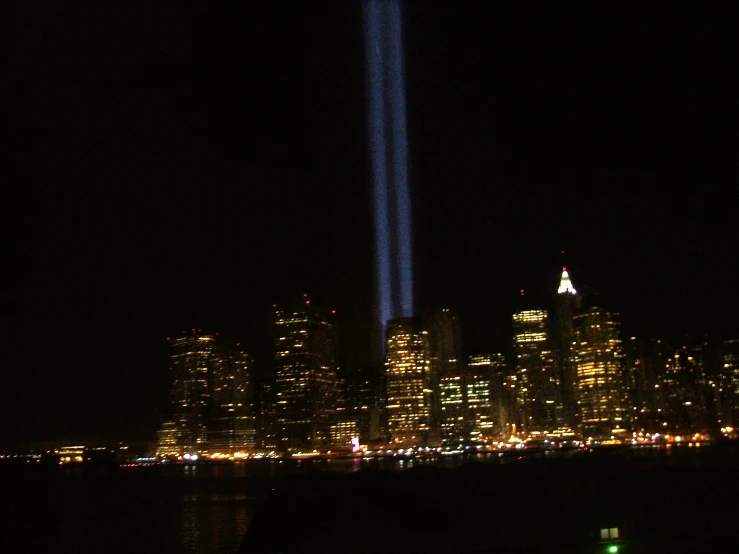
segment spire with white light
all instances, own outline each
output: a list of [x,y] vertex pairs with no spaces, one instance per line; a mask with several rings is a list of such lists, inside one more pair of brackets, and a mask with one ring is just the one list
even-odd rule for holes
[[566,267],[563,267],[560,283],[558,290],[558,294],[565,294],[565,293],[574,295],[578,293],[574,288],[571,281],[568,273]]

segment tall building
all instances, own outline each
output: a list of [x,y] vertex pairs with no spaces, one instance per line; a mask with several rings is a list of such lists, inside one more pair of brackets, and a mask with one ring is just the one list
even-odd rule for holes
[[208,444],[210,452],[231,453],[253,449],[256,445],[255,410],[253,391],[253,364],[249,354],[242,349],[239,342],[233,347],[224,345],[216,346],[211,355],[210,368],[211,401]]
[[705,355],[705,344],[694,344],[692,345],[682,345],[672,350],[667,358],[663,383],[663,390],[665,406],[665,419],[670,430],[676,433],[687,432],[705,432],[710,430],[714,424],[713,397],[712,382],[706,370]]
[[719,378],[720,396],[720,405],[721,427],[731,427],[735,429],[739,426],[739,338],[729,339],[724,341],[722,347],[723,347],[721,369]]
[[173,381],[171,401],[171,416],[164,421],[160,430],[158,450],[169,455],[180,454],[197,454],[207,449],[208,431],[208,421],[210,402],[209,377],[209,363],[216,336],[202,333],[198,328],[190,331],[184,331],[181,337],[168,338],[171,351],[171,370]]
[[614,433],[625,433],[629,426],[629,384],[625,369],[623,347],[616,314],[610,313],[598,306],[592,306],[574,318],[576,342],[575,349],[578,379],[578,419],[581,433],[593,436],[610,436]]
[[664,389],[663,384],[665,373],[666,355],[666,342],[660,339],[640,340],[632,336],[626,343],[625,351],[627,372],[630,376],[632,388],[632,423],[635,431],[641,431],[649,433],[660,432],[664,431],[665,415]]
[[428,445],[431,420],[431,405],[432,395],[430,349],[427,331],[422,329],[418,321],[412,318],[398,318],[388,322],[387,329],[385,364],[387,395],[387,409],[388,429],[393,445],[397,447],[422,446]]
[[503,354],[482,354],[469,356],[466,375],[468,430],[470,443],[476,444],[488,443],[492,438],[496,437],[505,431],[505,425],[508,421],[508,411],[505,400],[506,395],[505,386],[507,374],[507,365]]
[[345,396],[345,411],[354,413],[359,422],[359,436],[361,444],[376,444],[386,442],[387,437],[385,389],[384,381],[374,368],[363,368],[355,373],[351,380],[347,380]]
[[467,390],[462,353],[461,328],[458,316],[449,309],[445,309],[430,316],[426,324],[430,347],[431,372],[430,387],[432,391],[431,398],[431,421],[430,438],[432,442],[440,440],[444,447],[456,447],[467,442],[466,418]]
[[261,449],[269,451],[275,451],[279,449],[281,428],[278,419],[278,409],[276,385],[273,381],[262,381],[256,388],[256,442],[256,446]]
[[312,305],[306,294],[303,300],[291,307],[279,308],[275,306],[274,319],[274,330],[276,357],[277,420],[280,427],[280,449],[287,450],[324,449],[330,446],[330,432],[334,417],[338,393],[337,358],[337,338],[335,329],[330,317],[319,312]]
[[520,422],[527,432],[552,430],[557,427],[558,382],[554,370],[553,357],[549,345],[547,329],[548,314],[546,310],[537,309],[517,311],[513,316],[513,326],[515,361],[516,391]]
[[173,412],[170,411],[162,420],[159,428],[157,432],[157,437],[156,454],[161,457],[170,458],[179,456],[183,451],[180,442],[180,433],[177,420]]
[[577,373],[573,348],[575,337],[573,319],[578,310],[579,298],[568,273],[567,268],[563,267],[555,302],[553,336],[553,344],[555,371],[560,387],[560,395],[562,406],[562,423],[567,427],[575,428],[575,415],[577,411]]

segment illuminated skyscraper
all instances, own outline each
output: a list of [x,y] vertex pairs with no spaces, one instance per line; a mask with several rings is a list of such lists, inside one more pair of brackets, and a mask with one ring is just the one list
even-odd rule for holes
[[610,313],[600,307],[594,306],[574,317],[576,342],[575,351],[578,379],[578,417],[581,433],[594,436],[609,436],[616,432],[625,433],[629,426],[629,381],[625,369],[623,348],[616,314]]
[[659,339],[640,340],[631,336],[625,347],[627,372],[630,376],[632,387],[632,424],[635,431],[642,431],[650,433],[663,432],[665,420],[664,383],[666,357],[666,343]]
[[575,414],[577,410],[577,372],[574,358],[573,345],[575,338],[573,320],[579,301],[576,290],[571,281],[567,269],[563,266],[560,282],[555,301],[553,346],[555,366],[555,372],[560,385],[560,394],[562,405],[562,423],[568,427],[575,428]]
[[278,410],[276,384],[272,381],[264,381],[257,386],[255,398],[257,406],[256,411],[256,443],[257,447],[269,451],[274,451],[278,449],[280,441],[281,428],[278,418]]
[[170,412],[169,417],[164,417],[157,432],[157,440],[156,455],[167,458],[176,457],[180,455],[183,450],[180,444],[180,432],[176,418]]
[[383,443],[387,441],[386,406],[385,396],[386,391],[384,375],[379,375],[371,368],[363,368],[355,372],[351,381],[347,381],[345,397],[346,412],[353,412],[359,423],[359,436],[361,444],[372,444]]
[[209,452],[231,453],[255,448],[255,409],[253,397],[253,365],[250,357],[237,342],[236,347],[224,346],[217,346],[212,353],[210,365],[211,403],[208,439]]
[[520,414],[520,422],[528,432],[552,430],[557,427],[557,402],[559,385],[554,372],[552,353],[549,346],[547,330],[547,321],[548,315],[546,310],[537,309],[535,310],[521,310],[513,315],[513,327],[515,359],[516,393],[517,403]]
[[505,406],[505,383],[508,369],[504,356],[500,354],[484,354],[469,356],[466,375],[468,434],[470,442],[479,444],[488,442],[494,437],[503,432],[508,418],[508,411]]
[[432,391],[431,402],[431,432],[429,437],[432,442],[440,439],[443,446],[456,447],[467,442],[466,421],[466,385],[464,367],[462,356],[461,331],[459,319],[450,309],[444,309],[429,317],[427,324],[431,361],[431,370],[430,387]]
[[412,318],[399,318],[389,321],[387,328],[385,365],[387,393],[387,413],[389,432],[394,445],[400,447],[428,445],[431,419],[431,402],[432,398],[431,379],[430,348],[427,331],[422,329],[418,321]]
[[280,447],[289,450],[324,449],[330,446],[330,430],[335,411],[338,392],[337,359],[337,341],[336,332],[330,317],[322,314],[314,309],[306,294],[303,301],[290,308],[275,308],[274,330],[276,354],[277,421],[280,427]]
[[715,416],[712,385],[713,381],[709,377],[705,367],[706,344],[694,344],[689,346],[683,345],[673,349],[667,359],[662,387],[664,396],[665,408],[665,418],[671,431],[677,433],[710,431],[715,422],[711,418]]
[[723,341],[722,366],[719,380],[721,405],[722,427],[731,427],[735,429],[739,426],[739,339],[735,338]]
[[197,454],[207,448],[208,431],[207,427],[210,403],[209,376],[209,363],[215,340],[213,335],[203,334],[201,330],[192,329],[191,332],[183,332],[182,336],[169,339],[173,379],[172,398],[172,418],[163,423],[159,438],[166,440],[168,452],[173,453],[176,449],[181,453]]

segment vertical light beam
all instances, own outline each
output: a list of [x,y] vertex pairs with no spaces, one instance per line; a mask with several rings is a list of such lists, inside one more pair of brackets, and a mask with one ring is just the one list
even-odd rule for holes
[[413,317],[412,235],[411,206],[408,179],[408,147],[407,140],[404,71],[402,42],[401,17],[399,1],[383,2],[387,15],[387,48],[386,59],[388,80],[386,90],[390,112],[392,135],[392,181],[394,189],[396,249],[397,254],[396,265],[400,313],[394,316]]
[[384,330],[388,321],[398,317],[413,317],[412,235],[411,206],[408,179],[408,150],[406,124],[404,72],[400,9],[399,0],[363,0],[367,80],[367,111],[369,140],[373,177],[374,203],[376,314],[380,355],[384,354]]
[[367,79],[367,110],[369,141],[373,177],[374,205],[375,263],[376,310],[383,337],[385,323],[393,317],[392,313],[390,225],[389,220],[387,169],[387,155],[385,135],[384,80],[380,4],[375,1],[365,1],[363,5],[364,17]]

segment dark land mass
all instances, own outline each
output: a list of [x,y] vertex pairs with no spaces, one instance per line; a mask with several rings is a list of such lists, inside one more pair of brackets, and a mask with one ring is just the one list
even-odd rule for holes
[[[298,475],[274,491],[258,512],[242,544],[239,553],[349,552],[353,554],[370,553],[420,552],[429,553],[607,552],[609,545],[618,544],[618,553],[667,552],[676,553],[739,552],[739,503],[739,445],[730,443],[696,448],[675,448],[661,455],[635,454],[633,450],[597,451],[566,459],[531,458],[501,465],[471,462],[454,469],[421,466],[396,473],[368,468],[349,474],[313,473]],[[600,543],[600,529],[618,527],[621,542]]]

